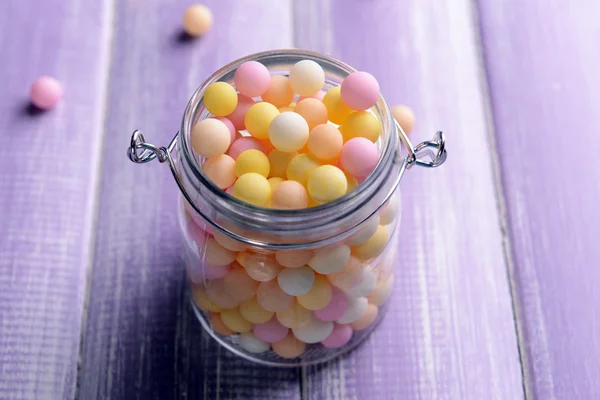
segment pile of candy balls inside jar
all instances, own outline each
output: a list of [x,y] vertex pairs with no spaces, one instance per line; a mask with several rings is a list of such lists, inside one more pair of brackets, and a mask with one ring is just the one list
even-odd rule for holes
[[[233,83],[215,82],[206,87],[203,100],[210,117],[199,121],[193,126],[190,137],[192,147],[199,157],[204,174],[217,186],[239,200],[260,207],[288,210],[308,208],[334,201],[357,187],[375,169],[379,156],[377,142],[381,133],[381,123],[371,109],[380,98],[379,84],[373,76],[365,72],[352,72],[340,84],[324,92],[325,74],[321,66],[313,60],[302,60],[293,65],[288,76],[271,74],[263,64],[255,61],[244,62],[235,71]],[[198,308],[207,313],[214,333],[227,336],[239,334],[239,343],[247,352],[260,353],[270,349],[283,358],[295,358],[304,352],[307,344],[321,343],[325,348],[340,348],[349,342],[354,332],[368,329],[377,319],[379,307],[384,304],[391,292],[394,251],[388,244],[397,212],[397,200],[395,195],[374,218],[343,244],[323,251],[300,250],[275,252],[274,256],[248,252],[243,245],[220,233],[201,228],[190,219],[189,237],[204,245],[204,262],[199,276],[191,277],[193,299]]]

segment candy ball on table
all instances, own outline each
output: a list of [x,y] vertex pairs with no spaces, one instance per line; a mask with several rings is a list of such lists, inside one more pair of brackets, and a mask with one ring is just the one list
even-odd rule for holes
[[238,99],[238,95],[233,86],[225,82],[216,82],[211,84],[206,89],[203,97],[205,107],[208,111],[216,116],[226,116],[232,113],[236,108]]
[[380,95],[380,88],[376,79],[370,73],[360,71],[349,74],[342,82],[341,87],[341,93],[342,101],[349,107],[355,110],[366,110],[374,106],[378,100]]
[[209,158],[221,155],[225,153],[229,147],[231,138],[229,130],[225,124],[217,119],[210,118],[199,121],[192,129],[191,136],[191,141],[192,147],[196,153],[205,158]]
[[294,92],[304,96],[310,96],[315,94],[323,88],[325,80],[325,75],[321,66],[313,60],[301,60],[292,66],[289,77],[290,83]]
[[284,152],[294,152],[300,150],[306,144],[309,134],[309,126],[305,119],[300,115],[294,112],[284,112],[274,117],[268,129],[268,133],[269,139],[275,148]]
[[379,154],[376,145],[368,139],[359,137],[347,141],[342,148],[340,155],[340,163],[342,168],[347,172],[356,177],[363,178],[370,174],[377,164],[379,158]]
[[393,116],[400,126],[405,133],[408,134],[412,132],[414,126],[415,120],[415,116],[413,110],[407,106],[403,105],[397,105],[392,107],[391,111]]
[[298,102],[295,107],[293,111],[298,114],[302,116],[306,121],[308,123],[309,129],[313,129],[316,125],[325,124],[328,122],[328,112],[326,106],[319,100],[312,98],[307,98]]
[[252,173],[257,173],[266,178],[269,176],[270,168],[270,164],[267,156],[261,151],[254,149],[249,149],[240,154],[235,161],[235,172],[238,177],[240,177],[245,174]]
[[280,114],[279,110],[272,104],[265,102],[259,102],[250,107],[246,113],[245,118],[245,125],[248,132],[254,137],[260,139],[269,139],[269,127],[274,118]]
[[210,30],[213,24],[213,15],[209,8],[203,5],[192,5],[185,10],[183,17],[183,28],[186,33],[191,36],[199,36],[204,34]]
[[240,200],[259,207],[264,207],[269,203],[271,196],[271,187],[268,181],[263,175],[256,173],[248,173],[239,177],[233,186],[233,190],[232,193],[234,197]]
[[341,132],[335,126],[328,124],[322,124],[314,127],[311,131],[308,138],[308,148],[310,153],[316,158],[323,161],[330,161],[338,158],[343,145],[343,138]]
[[209,158],[201,165],[203,171],[211,181],[221,189],[225,189],[234,184],[234,183],[237,178],[235,171],[236,162],[229,156],[225,154]]
[[270,103],[277,108],[281,108],[289,105],[292,103],[294,96],[294,92],[288,78],[282,75],[275,75],[271,77],[269,86],[266,92],[262,95],[262,99],[266,102]]
[[340,86],[336,86],[329,89],[325,95],[322,100],[328,111],[328,116],[329,120],[335,124],[340,125],[344,122],[348,115],[349,115],[354,111],[349,107],[342,101],[341,94],[341,90]]
[[252,98],[260,96],[267,91],[271,79],[269,71],[263,64],[255,61],[248,61],[243,63],[237,68],[233,79],[237,89],[241,94]]
[[324,165],[318,167],[311,172],[308,179],[307,188],[311,198],[318,203],[322,204],[330,202],[346,194],[347,188],[347,182],[346,177],[343,171],[336,167],[331,165]]
[[63,89],[61,84],[56,78],[48,76],[41,76],[34,81],[30,89],[30,99],[33,104],[40,109],[47,110],[55,107],[62,98],[63,96]]
[[288,180],[282,182],[276,186],[272,193],[271,200],[271,207],[275,209],[291,210],[307,208],[309,200],[309,197],[305,187],[301,184],[292,180]]

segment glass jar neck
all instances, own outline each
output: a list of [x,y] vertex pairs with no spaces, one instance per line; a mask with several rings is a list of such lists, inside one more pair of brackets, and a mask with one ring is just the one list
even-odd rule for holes
[[190,140],[191,129],[197,121],[210,116],[203,103],[203,97],[206,87],[216,81],[232,82],[234,72],[241,63],[252,60],[261,62],[274,74],[287,74],[294,63],[307,59],[315,61],[323,67],[326,78],[325,89],[339,85],[344,78],[355,70],[349,66],[328,56],[312,52],[291,49],[259,53],[237,60],[218,71],[196,90],[186,108],[178,138],[178,151],[177,162],[181,168],[183,185],[192,198],[193,206],[202,212],[213,229],[258,248],[270,249],[319,247],[339,241],[355,232],[359,224],[374,214],[385,203],[396,187],[405,167],[404,158],[401,154],[401,145],[394,120],[386,101],[381,96],[373,110],[381,125],[381,135],[378,144],[380,155],[378,163],[371,174],[355,189],[337,200],[320,206],[299,210],[279,210],[256,207],[234,198],[215,185],[205,176],[200,166],[202,161],[191,149]]

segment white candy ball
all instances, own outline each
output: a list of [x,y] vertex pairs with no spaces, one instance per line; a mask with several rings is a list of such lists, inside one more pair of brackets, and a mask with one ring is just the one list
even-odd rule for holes
[[320,342],[327,338],[332,332],[334,328],[333,322],[329,321],[322,321],[313,316],[312,315],[309,322],[297,328],[292,329],[294,336],[301,341],[308,344],[311,344]]
[[359,282],[346,290],[344,290],[347,296],[351,298],[361,297],[365,297],[369,295],[374,290],[377,285],[377,274],[373,271],[369,269],[365,268],[362,271],[361,278]]
[[291,85],[294,92],[303,96],[311,96],[317,93],[323,88],[325,80],[325,75],[321,66],[313,60],[303,60],[296,63],[291,69],[289,79]]
[[282,270],[279,274],[277,278],[279,285],[284,292],[292,296],[298,296],[306,294],[313,286],[315,279],[315,272],[309,267],[304,266],[297,268],[287,268]]
[[240,335],[239,340],[242,347],[247,351],[251,353],[261,353],[265,352],[269,350],[270,346],[269,344],[257,338],[256,336],[249,332]]
[[365,243],[370,237],[374,235],[380,222],[380,217],[377,215],[365,222],[361,228],[355,233],[346,240],[346,244],[350,246],[356,246]]
[[303,148],[307,142],[309,134],[309,126],[305,119],[300,115],[294,112],[282,112],[274,118],[269,126],[269,138],[273,146],[277,149],[283,152],[294,152]]
[[350,299],[348,306],[345,313],[339,318],[336,322],[340,324],[348,324],[353,322],[357,320],[364,314],[367,309],[368,304],[368,300],[363,297],[356,298]]
[[309,266],[319,273],[325,275],[338,272],[342,270],[348,262],[350,258],[351,251],[349,247],[345,245],[340,245],[335,247],[323,249],[315,253],[308,263]]
[[392,196],[388,202],[388,204],[384,206],[383,210],[381,210],[379,214],[380,220],[380,224],[384,226],[392,223],[395,219],[397,215],[400,204],[399,196],[397,193]]

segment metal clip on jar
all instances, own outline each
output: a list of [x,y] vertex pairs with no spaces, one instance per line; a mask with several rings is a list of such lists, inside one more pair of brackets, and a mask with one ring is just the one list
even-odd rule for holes
[[[145,163],[156,159],[168,163],[184,198],[180,201],[179,220],[184,242],[184,257],[193,307],[204,328],[223,346],[246,359],[273,366],[295,366],[319,363],[345,353],[363,341],[382,318],[393,286],[393,268],[396,260],[400,199],[398,184],[405,171],[414,166],[437,167],[446,160],[444,137],[439,131],[432,140],[413,146],[405,133],[395,121],[385,100],[380,98],[372,111],[381,123],[381,135],[377,144],[380,154],[378,164],[370,175],[352,191],[337,200],[317,207],[291,211],[260,208],[237,200],[213,184],[201,171],[202,159],[191,150],[190,139],[191,128],[197,121],[210,116],[203,104],[203,95],[208,85],[217,81],[233,82],[234,72],[241,63],[252,60],[262,63],[274,74],[288,74],[292,65],[301,60],[312,59],[323,67],[326,77],[325,90],[338,84],[355,69],[337,60],[317,53],[297,50],[279,50],[250,55],[229,64],[212,75],[192,96],[184,112],[181,128],[167,147],[158,147],[146,142],[140,131],[134,131],[127,156],[135,163]],[[311,289],[306,294],[290,295],[280,288],[288,279],[312,280]]]

